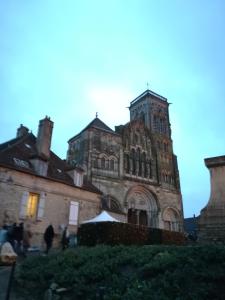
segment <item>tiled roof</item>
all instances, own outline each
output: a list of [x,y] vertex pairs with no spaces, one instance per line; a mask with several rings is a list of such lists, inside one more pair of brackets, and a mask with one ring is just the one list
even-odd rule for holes
[[[35,170],[30,161],[31,157],[37,157],[36,142],[36,138],[31,132],[21,137],[13,139],[0,145],[0,165],[13,169],[36,175],[38,175]],[[68,166],[66,162],[58,157],[54,152],[50,151],[50,158],[48,164],[48,170],[46,178],[64,183],[70,185],[74,185],[73,180],[67,173]],[[84,182],[83,189],[91,191],[97,193],[101,193],[97,188],[90,183]]]
[[95,128],[103,130],[117,135],[115,132],[97,117],[89,123],[80,133],[71,138],[68,142],[69,142],[74,139],[74,138],[90,128]]

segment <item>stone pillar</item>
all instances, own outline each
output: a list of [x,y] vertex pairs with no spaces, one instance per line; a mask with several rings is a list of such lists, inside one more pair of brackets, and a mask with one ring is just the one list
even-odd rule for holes
[[120,150],[119,164],[119,168],[118,173],[119,171],[119,177],[122,178],[124,173],[124,154],[122,148]]
[[133,160],[130,156],[129,160],[130,158],[130,174],[133,174]]
[[143,161],[141,162],[142,166],[141,171],[142,169],[141,176],[141,177],[145,177],[145,163]]
[[210,172],[210,176],[211,190],[210,196],[207,206],[201,210],[198,222],[199,233],[198,234],[200,242],[220,242],[225,243],[225,156],[219,156],[205,159],[205,163]]
[[150,174],[151,176],[150,171],[150,163],[148,162],[146,163],[147,173],[146,171],[147,175],[146,177],[148,178],[151,178]]

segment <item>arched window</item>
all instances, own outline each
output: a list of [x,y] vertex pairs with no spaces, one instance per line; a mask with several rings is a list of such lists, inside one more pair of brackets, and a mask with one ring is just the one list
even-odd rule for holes
[[101,200],[102,204],[102,208],[106,210],[110,210],[118,213],[119,211],[121,214],[122,210],[121,206],[118,200],[112,196],[108,194],[109,195],[103,195]]
[[134,144],[137,144],[138,142],[138,136],[135,132],[134,137]]
[[109,205],[111,210],[117,212],[121,212],[121,207],[117,200],[112,197],[110,199],[110,204]]
[[144,124],[145,122],[145,116],[144,112],[141,112],[141,117],[140,118],[143,122]]
[[94,158],[93,161],[94,168],[98,168],[98,162],[97,158]]
[[146,158],[146,154],[144,151],[142,154],[142,159],[143,165],[144,171],[143,169],[144,173],[143,171],[144,175],[145,179],[147,176],[147,167]]
[[164,152],[168,152],[168,144],[164,142],[163,146],[164,144]]
[[134,149],[132,149],[132,162],[133,166],[132,170],[132,174],[136,174],[136,154]]
[[163,126],[164,120],[161,118],[160,117],[159,124],[159,132],[162,133],[163,133],[163,129],[164,125]]
[[161,148],[160,141],[157,141],[157,147],[160,151]]
[[128,173],[129,173],[130,169],[130,159],[128,154],[125,154],[124,156],[124,160],[125,172]]
[[104,169],[105,169],[105,158],[103,156],[101,159],[101,168]]
[[110,162],[110,170],[114,171],[115,165],[115,163],[113,159],[111,159]]
[[138,171],[138,176],[141,176],[142,174],[142,167],[141,156],[141,152],[139,147],[137,150],[137,157]]
[[155,115],[154,114],[153,121],[153,126],[155,131],[158,131],[158,117]]
[[169,175],[165,174],[165,182],[168,183],[168,176]]

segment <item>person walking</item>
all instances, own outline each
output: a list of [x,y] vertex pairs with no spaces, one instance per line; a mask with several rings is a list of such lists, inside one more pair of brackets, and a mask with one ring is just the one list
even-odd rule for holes
[[52,246],[54,235],[55,235],[53,226],[52,225],[51,223],[46,229],[44,235],[44,240],[46,244],[46,249],[45,253],[48,254],[49,251]]
[[14,223],[8,227],[7,232],[7,241],[10,243],[14,250],[15,252],[15,234],[17,225],[18,224]]
[[62,243],[62,250],[64,250],[69,247],[69,238],[70,234],[67,226],[66,225],[63,231],[61,243]]
[[30,228],[30,224],[26,224],[26,225],[23,231],[23,254],[25,258],[27,255],[28,248],[31,246],[30,239],[31,241],[32,234]]
[[16,241],[15,248],[16,252],[19,256],[22,252],[22,245],[23,239],[24,225],[25,224],[21,223],[15,227],[14,231],[15,243]]

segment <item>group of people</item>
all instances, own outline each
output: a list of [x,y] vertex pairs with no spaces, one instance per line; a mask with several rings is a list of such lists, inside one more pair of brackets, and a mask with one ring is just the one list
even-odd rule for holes
[[[22,222],[18,224],[16,223],[11,224],[13,225],[3,225],[3,226],[0,230],[0,246],[1,246],[6,242],[10,243],[10,244],[17,255],[21,255],[26,256],[28,248],[31,246],[31,242],[32,233],[30,229],[30,225],[28,224],[25,226],[23,222]],[[50,249],[52,248],[53,241],[55,236],[55,232],[52,224],[50,223],[45,230],[43,237],[46,246],[45,250],[45,254],[48,254]],[[61,244],[62,250],[64,250],[69,247],[70,238],[70,234],[67,226],[63,227],[61,239]]]
[[27,223],[25,227],[23,222],[22,222],[18,224],[16,223],[11,224],[13,225],[3,225],[2,229],[0,229],[0,246],[4,244],[5,242],[9,242],[13,249],[16,253],[17,255],[21,255],[26,256],[27,251],[30,246],[30,242],[32,235],[31,231],[30,230],[30,225],[28,224]]

